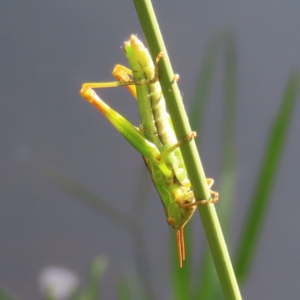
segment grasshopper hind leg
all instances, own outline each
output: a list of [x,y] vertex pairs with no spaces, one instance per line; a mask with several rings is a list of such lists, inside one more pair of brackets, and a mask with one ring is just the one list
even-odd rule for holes
[[161,153],[156,159],[159,161],[163,159],[166,155],[168,155],[178,148],[185,142],[190,140],[196,137],[197,135],[197,133],[193,131],[191,132],[189,132],[185,137],[180,140],[175,144],[166,150]]

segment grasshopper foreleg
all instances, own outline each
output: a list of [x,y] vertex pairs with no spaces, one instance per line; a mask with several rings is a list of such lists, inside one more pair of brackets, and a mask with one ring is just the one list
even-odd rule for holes
[[197,135],[197,133],[193,131],[189,133],[184,137],[184,138],[180,140],[175,144],[161,153],[157,158],[158,161],[162,160],[165,156],[170,154],[172,152],[178,148],[185,142],[190,140],[191,139],[196,137]]
[[109,82],[91,82],[82,84],[81,95],[84,96],[88,89],[107,88],[118,87],[123,86],[127,87],[134,97],[137,98],[135,85],[145,85],[157,82],[159,79],[159,68],[158,64],[163,55],[161,51],[157,56],[155,63],[154,76],[150,79],[145,79],[140,81],[132,79],[133,74],[131,70],[119,64],[115,66],[112,72],[113,76],[119,81]]
[[[198,200],[193,202],[187,203],[183,203],[178,201],[178,205],[183,208],[186,208],[199,205],[204,205],[218,202],[219,198],[219,193],[215,191],[210,190],[211,196],[211,198],[207,200]],[[210,189],[213,184],[214,182],[215,181],[211,178],[207,178],[207,184]]]

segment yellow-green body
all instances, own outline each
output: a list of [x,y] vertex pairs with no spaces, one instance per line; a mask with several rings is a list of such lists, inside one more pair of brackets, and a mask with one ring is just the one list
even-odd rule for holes
[[[191,203],[195,201],[184,163],[181,153],[180,148],[176,148],[175,150],[166,155],[163,159],[166,165],[168,172],[163,172],[155,157],[144,157],[145,162],[151,174],[153,182],[161,198],[165,211],[168,224],[175,229],[179,229],[185,225],[192,215],[195,209],[195,205],[183,208],[180,204]],[[169,115],[166,109],[165,100],[162,93],[159,81],[148,84],[136,85],[136,93],[138,104],[141,124],[140,131],[148,141],[154,144],[161,154],[178,143]],[[155,77],[155,67],[148,51],[140,41],[133,35],[128,42],[124,42],[124,52],[129,62],[133,77],[135,82],[149,81]]]

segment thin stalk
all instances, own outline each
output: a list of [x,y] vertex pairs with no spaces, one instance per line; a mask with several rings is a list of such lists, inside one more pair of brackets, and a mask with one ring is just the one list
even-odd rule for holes
[[[191,131],[187,115],[184,108],[180,91],[174,78],[174,74],[163,40],[156,18],[151,2],[148,0],[134,0],[135,7],[148,44],[153,60],[161,50],[164,54],[164,57],[160,63],[160,81],[167,105],[174,127],[176,134],[179,139],[185,137],[187,133]],[[212,254],[225,298],[226,299],[241,299],[240,292],[235,277],[229,255],[218,219],[214,205],[200,205],[198,208]],[[211,199],[210,191],[207,185],[204,171],[200,159],[195,142],[192,141],[181,146],[182,153],[193,189],[196,200],[203,199]]]

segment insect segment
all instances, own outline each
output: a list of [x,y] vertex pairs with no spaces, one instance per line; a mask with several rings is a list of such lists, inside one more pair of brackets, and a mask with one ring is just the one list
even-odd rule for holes
[[[130,69],[117,65],[113,71],[113,75],[117,78],[118,82],[94,83],[87,83],[83,84],[80,94],[101,111],[134,148],[142,154],[146,165],[151,174],[153,182],[160,196],[165,212],[167,223],[177,231],[177,239],[180,267],[182,267],[182,261],[185,260],[184,237],[184,227],[192,216],[195,210],[197,205],[202,204],[214,203],[218,201],[218,192],[211,191],[212,197],[208,200],[195,200],[190,181],[187,176],[186,168],[179,148],[182,143],[196,136],[195,132],[188,133],[187,136],[178,141],[175,134],[169,114],[167,112],[165,102],[158,79],[158,63],[162,56],[162,53],[158,54],[155,66],[148,51],[143,44],[135,35],[131,35],[129,41],[125,42],[123,49],[130,65]],[[98,97],[93,88],[99,88],[126,86],[137,100],[141,123],[140,127],[137,128]],[[208,186],[211,187],[213,183],[213,179],[207,179]]]

